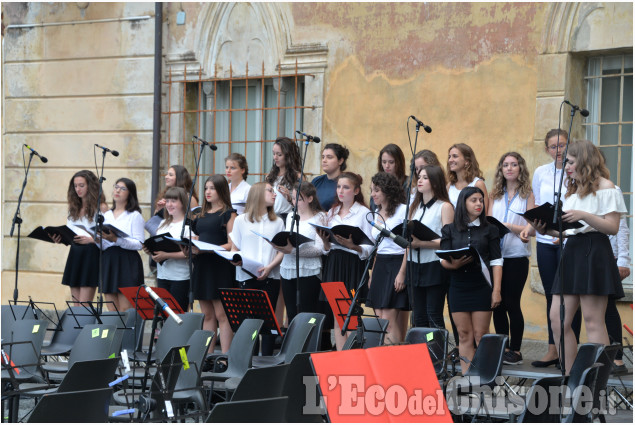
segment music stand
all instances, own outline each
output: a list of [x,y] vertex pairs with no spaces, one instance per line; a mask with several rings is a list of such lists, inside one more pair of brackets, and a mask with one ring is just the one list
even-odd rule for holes
[[[30,296],[28,301],[14,300],[9,300],[8,303],[10,309],[14,320],[21,320],[26,318],[27,314],[29,314],[29,306],[35,316],[34,318],[38,320],[40,316],[44,318],[54,326],[51,328],[47,327],[47,331],[55,331],[61,328],[59,313],[57,310],[55,303],[49,302],[39,302],[33,301]],[[51,305],[55,313],[56,320],[55,320],[44,312],[38,305],[42,304]],[[27,304],[27,308],[25,308],[24,312],[19,318],[14,309],[13,306],[17,307],[22,304]]]
[[[154,316],[155,301],[150,296],[142,285],[141,287],[127,287],[119,288],[120,291],[137,311],[144,320],[152,320]],[[155,293],[167,303],[172,310],[177,314],[183,314],[184,312],[179,304],[166,288],[152,288]],[[168,315],[165,311],[161,311],[163,317],[167,319]]]
[[261,319],[264,321],[260,331],[263,334],[282,335],[279,325],[276,319],[273,307],[266,292],[262,290],[244,289],[228,289],[220,289],[220,298],[233,332],[237,331],[243,320],[248,318]]
[[[344,329],[344,325],[346,317],[351,305],[352,298],[348,290],[343,282],[322,282],[321,285],[326,297],[339,325],[340,329]],[[347,330],[345,331],[353,331],[357,329],[358,323],[358,316],[352,316]]]

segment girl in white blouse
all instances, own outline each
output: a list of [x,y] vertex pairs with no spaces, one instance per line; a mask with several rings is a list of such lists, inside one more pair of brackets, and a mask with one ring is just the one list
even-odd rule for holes
[[[599,149],[588,140],[571,141],[566,160],[565,171],[567,175],[568,187],[562,207],[562,221],[571,223],[579,221],[583,224],[582,228],[565,230],[564,235],[567,239],[560,267],[564,270],[557,272],[552,290],[553,300],[550,314],[554,339],[559,350],[560,326],[560,293],[564,298],[565,311],[564,326],[564,341],[565,347],[564,360],[565,370],[568,375],[576,355],[576,339],[571,327],[572,317],[580,305],[589,342],[610,345],[605,322],[605,314],[608,297],[619,298],[624,296],[617,267],[607,235],[618,233],[620,216],[627,212],[623,197],[609,179],[609,173]],[[556,236],[558,232],[551,230],[547,231],[544,223],[532,222],[538,233]]]
[[[118,311],[122,311],[132,307],[126,298],[118,289],[122,287],[140,286],[144,280],[143,266],[138,250],[142,249],[142,243],[144,239],[144,222],[137,197],[137,191],[135,183],[127,178],[119,178],[113,186],[113,207],[104,214],[104,224],[109,224],[126,233],[127,237],[118,238],[113,232],[103,234],[102,248],[104,251],[102,255],[103,286],[102,290],[108,302],[113,302]],[[98,237],[95,243],[100,246]]]
[[483,179],[483,175],[479,167],[479,164],[473,150],[469,145],[463,143],[459,143],[451,146],[448,152],[448,161],[447,165],[448,179],[448,192],[449,198],[454,207],[456,208],[458,197],[462,189],[466,187],[478,187],[485,194],[485,206],[487,209],[488,197],[487,189]]
[[246,158],[242,155],[238,153],[232,153],[225,158],[225,170],[229,185],[232,207],[236,210],[237,214],[242,214],[244,211],[247,198],[251,185],[245,181],[248,175],[248,164]]
[[496,333],[509,336],[506,352],[503,359],[505,364],[522,364],[522,355],[520,351],[524,330],[524,319],[521,307],[521,297],[527,278],[529,270],[529,258],[531,251],[528,238],[533,229],[520,214],[535,207],[534,197],[531,188],[529,174],[524,158],[516,152],[508,152],[501,156],[496,171],[494,186],[490,196],[488,215],[494,217],[506,226],[511,232],[501,238],[501,252],[504,260],[502,272],[501,289],[502,303],[493,311],[493,320]]
[[[258,289],[266,291],[269,297],[271,304],[275,309],[280,289],[280,277],[279,266],[282,261],[283,254],[275,250],[272,245],[263,238],[254,233],[255,232],[271,238],[284,229],[284,225],[281,219],[274,214],[273,207],[276,197],[273,188],[269,183],[259,182],[252,186],[249,193],[244,214],[240,215],[235,219],[230,237],[232,242],[232,251],[241,251],[243,255],[264,265],[258,271],[258,276],[252,276],[240,267],[243,263],[237,263],[236,278],[240,287],[244,289]],[[263,336],[262,355],[273,355],[274,335]]]
[[[316,228],[309,223],[325,225],[325,215],[321,208],[315,188],[311,183],[303,182],[301,186],[297,209],[299,217],[299,234],[314,240],[300,245],[299,256],[299,280],[296,280],[296,250],[289,241],[286,246],[274,246],[275,249],[284,254],[280,269],[282,292],[284,297],[289,323],[300,312],[319,312],[319,295],[320,291],[323,245],[322,239],[316,235]],[[286,230],[294,232],[298,229],[292,225],[292,215],[287,215]],[[292,193],[292,201],[295,202],[299,185],[296,185]],[[297,297],[298,283],[300,295],[300,310],[297,312]]]

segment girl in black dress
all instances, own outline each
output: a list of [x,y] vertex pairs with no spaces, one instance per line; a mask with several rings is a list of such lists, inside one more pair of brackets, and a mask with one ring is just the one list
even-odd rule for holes
[[[70,287],[72,299],[78,306],[80,302],[88,302],[93,300],[98,285],[99,255],[99,250],[94,243],[94,239],[90,235],[84,233],[75,236],[69,252],[61,283]],[[94,220],[98,203],[99,183],[94,173],[88,170],[81,170],[74,174],[70,181],[67,194],[68,208],[67,226],[82,225],[89,229],[95,225]],[[102,192],[100,203],[102,212],[107,211],[108,207],[105,203],[105,198]],[[52,237],[57,243],[61,243],[61,236]]]
[[[482,272],[480,261],[466,256],[449,261],[441,259],[441,265],[450,271],[450,309],[459,333],[459,355],[471,361],[475,352],[474,341],[478,345],[482,336],[488,333],[493,308],[497,307],[501,301],[502,262],[498,229],[493,225],[489,225],[486,218],[484,194],[479,187],[466,187],[459,193],[453,223],[446,225],[442,228],[441,250],[446,250],[464,248],[472,245],[478,252],[484,263],[491,267],[491,287]],[[462,359],[461,363],[463,374],[467,369],[467,365]]]
[[[218,288],[234,288],[235,276],[235,267],[214,253],[210,252],[200,252],[195,256],[193,274],[194,298],[198,300],[202,311],[205,316],[203,329],[215,332],[220,329],[221,350],[224,354],[229,349],[233,336],[232,330],[222,305]],[[228,184],[224,176],[218,174],[209,177],[205,183],[204,199],[201,212],[194,221],[192,230],[198,235],[200,241],[211,243],[230,250],[232,245],[229,236],[232,230],[236,212],[232,208]],[[215,336],[210,346],[211,351],[215,345]],[[193,248],[193,253],[198,251]]]

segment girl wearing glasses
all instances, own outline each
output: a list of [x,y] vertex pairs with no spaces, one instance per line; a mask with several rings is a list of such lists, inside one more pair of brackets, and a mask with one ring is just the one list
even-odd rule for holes
[[[144,283],[144,275],[142,261],[138,252],[142,247],[144,239],[144,220],[142,216],[137,196],[136,184],[128,178],[119,178],[113,187],[113,207],[104,214],[104,223],[115,227],[129,236],[119,237],[113,232],[103,232],[102,249],[104,250],[102,255],[103,289],[107,301],[112,301],[119,312],[132,307],[124,295],[117,288],[138,286]],[[98,238],[95,243],[100,247],[100,242]]]

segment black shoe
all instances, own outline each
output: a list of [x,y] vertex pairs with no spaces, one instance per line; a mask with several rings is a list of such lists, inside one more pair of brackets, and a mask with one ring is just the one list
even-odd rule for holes
[[625,375],[629,373],[628,370],[628,369],[625,364],[617,365],[618,364],[613,364],[613,368],[611,374],[616,376],[621,375]]
[[503,359],[503,363],[507,365],[519,365],[523,363],[523,358],[521,353],[517,353],[514,351],[509,351],[504,354]]
[[448,358],[453,362],[459,361],[459,352],[458,348],[454,348],[448,355]]
[[559,359],[557,358],[552,360],[546,361],[539,361],[541,360],[533,361],[531,364],[533,367],[542,368],[548,367],[554,365],[558,366],[559,364]]

